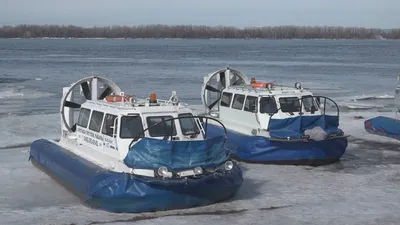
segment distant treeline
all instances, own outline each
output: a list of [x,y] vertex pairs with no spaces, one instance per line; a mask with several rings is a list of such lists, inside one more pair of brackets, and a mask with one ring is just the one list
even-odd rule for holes
[[220,38],[225,39],[229,38],[238,39],[400,39],[400,29],[391,29],[387,30],[379,29],[371,29],[356,27],[305,26],[285,26],[263,27],[240,28],[224,26],[212,26],[176,25],[169,26],[167,25],[150,25],[127,27],[129,26],[119,26],[97,27],[86,28],[77,26],[41,25],[20,25],[16,26],[0,26],[0,38],[102,38],[175,38],[198,39]]

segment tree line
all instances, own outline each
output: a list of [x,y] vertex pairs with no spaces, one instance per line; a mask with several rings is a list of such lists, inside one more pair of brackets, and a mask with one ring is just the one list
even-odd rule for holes
[[391,29],[387,30],[379,29],[373,29],[358,27],[311,26],[281,26],[259,27],[240,28],[228,26],[208,26],[186,25],[162,25],[120,26],[92,27],[87,28],[70,25],[66,26],[58,25],[19,25],[17,26],[0,26],[0,38],[128,38],[154,38],[158,39],[163,38],[207,39],[215,38],[228,39],[226,38],[237,39],[400,39],[400,29]]

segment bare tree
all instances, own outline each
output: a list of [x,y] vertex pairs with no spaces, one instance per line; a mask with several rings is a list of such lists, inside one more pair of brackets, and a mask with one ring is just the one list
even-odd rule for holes
[[400,39],[400,29],[391,29],[387,30],[379,29],[369,29],[360,27],[306,26],[286,26],[264,27],[248,27],[241,29],[235,27],[219,26],[169,25],[156,24],[154,25],[146,25],[127,27],[129,26],[114,26],[85,28],[71,25],[67,26],[51,25],[32,25],[0,26],[0,38],[42,38],[46,37],[51,38],[158,38],[208,39],[212,38],[237,39]]

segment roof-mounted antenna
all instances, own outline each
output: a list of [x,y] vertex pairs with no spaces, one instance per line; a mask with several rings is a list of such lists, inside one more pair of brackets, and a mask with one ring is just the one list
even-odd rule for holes
[[268,83],[266,87],[270,94],[271,92],[272,94],[272,87],[273,87],[272,83]]
[[90,66],[91,64],[91,75],[94,76],[94,72],[93,65],[91,62]]

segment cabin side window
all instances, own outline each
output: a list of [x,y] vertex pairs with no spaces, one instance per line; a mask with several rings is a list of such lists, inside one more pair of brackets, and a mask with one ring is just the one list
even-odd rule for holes
[[86,108],[81,108],[80,111],[77,123],[77,125],[82,127],[86,128],[88,124],[91,110]]
[[102,112],[97,111],[93,110],[89,126],[89,129],[96,132],[100,132],[100,129],[102,124],[104,113]]
[[261,97],[260,102],[260,113],[265,114],[263,113],[271,114],[276,113],[278,109],[277,106],[275,99],[271,97]]
[[280,98],[279,99],[280,107],[282,112],[300,112],[300,102],[298,97],[282,97]]
[[232,105],[232,108],[235,109],[242,110],[244,104],[245,96],[246,95],[239,94],[235,94]]
[[225,107],[229,107],[231,103],[232,95],[232,93],[226,92],[224,92],[223,94],[222,92],[221,101],[220,105]]
[[139,136],[142,137],[144,136],[143,131],[143,126],[141,117],[138,115],[134,115],[136,116],[122,116],[121,119],[120,138],[134,138]]
[[180,114],[178,115],[179,119],[180,127],[181,125],[182,134],[185,135],[199,134],[200,132],[200,131],[195,120],[192,116],[194,116],[190,113],[183,113],[185,114]]
[[312,112],[318,110],[318,109],[313,97],[310,95],[306,96],[303,96],[302,99],[302,103],[304,107],[304,110],[307,112]]
[[244,107],[244,111],[252,112],[253,113],[257,113],[257,102],[258,98],[254,96],[247,96],[246,99]]
[[[114,122],[117,117],[116,115],[108,114],[106,114],[105,117],[103,124],[102,131],[102,133],[111,137],[113,136],[113,130],[114,132],[113,125],[114,127]],[[115,131],[116,129],[117,131],[117,124],[118,124],[117,120],[115,125],[116,127]]]
[[174,136],[177,134],[174,120],[172,120],[173,116],[151,116],[146,118],[148,127],[148,130],[151,137],[157,137]]

